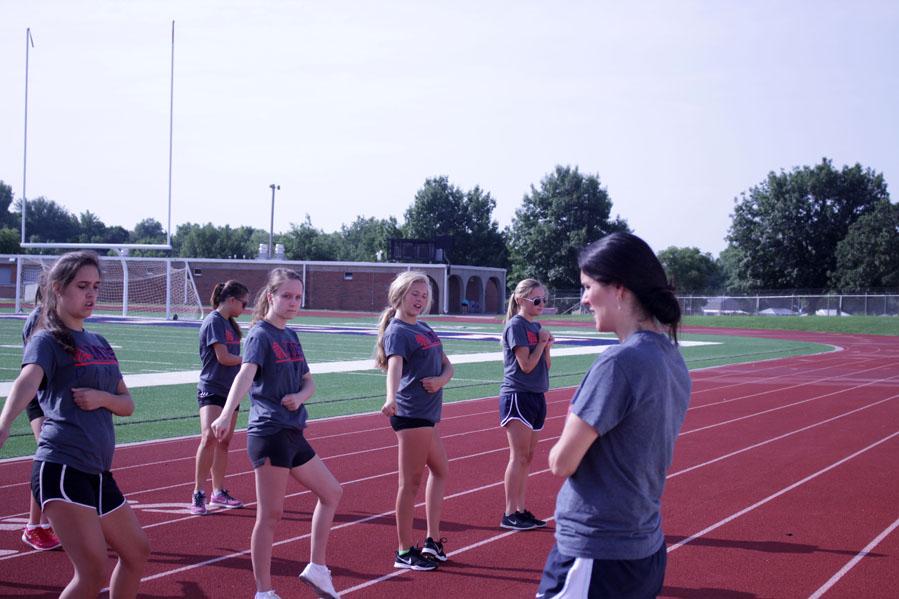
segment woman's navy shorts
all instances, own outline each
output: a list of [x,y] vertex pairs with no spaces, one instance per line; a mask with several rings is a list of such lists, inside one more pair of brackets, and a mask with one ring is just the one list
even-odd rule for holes
[[661,592],[667,561],[667,552],[664,542],[658,551],[646,558],[631,560],[611,560],[569,557],[559,553],[558,546],[554,544],[547,558],[536,597],[543,599],[563,599],[578,598],[601,599],[645,599],[654,598]]
[[536,432],[542,430],[545,422],[547,408],[544,393],[517,392],[515,393],[505,393],[500,396],[499,404],[500,408],[500,425],[504,427],[512,420],[518,420]]

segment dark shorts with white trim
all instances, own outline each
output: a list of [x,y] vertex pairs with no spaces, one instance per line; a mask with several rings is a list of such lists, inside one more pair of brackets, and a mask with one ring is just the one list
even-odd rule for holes
[[559,553],[557,544],[553,545],[546,562],[536,596],[539,599],[569,599],[578,598],[601,599],[647,599],[656,597],[662,590],[667,560],[667,549],[663,542],[660,549],[649,557],[632,560],[611,560],[567,557]]
[[544,426],[547,410],[545,397],[543,393],[516,392],[501,394],[499,400],[500,425],[504,427],[512,420],[518,420],[536,432],[541,430]]
[[263,436],[247,435],[247,450],[250,461],[255,469],[264,465],[267,458],[272,466],[284,468],[292,468],[304,465],[315,457],[316,453],[305,438],[302,430],[288,429],[283,429],[275,433]]
[[32,494],[42,509],[50,501],[61,501],[93,509],[102,517],[121,507],[126,501],[110,471],[97,474],[88,473],[66,465],[34,460],[31,480]]

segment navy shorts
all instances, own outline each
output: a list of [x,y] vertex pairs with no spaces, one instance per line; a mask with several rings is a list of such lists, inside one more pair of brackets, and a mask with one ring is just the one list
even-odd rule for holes
[[31,484],[33,496],[42,509],[50,501],[61,501],[94,509],[100,517],[105,516],[125,504],[125,499],[114,479],[111,472],[107,471],[99,474],[91,474],[66,465],[35,460],[33,463]]
[[499,402],[500,410],[500,425],[504,427],[512,420],[519,420],[534,431],[540,431],[544,426],[547,410],[545,397],[543,393],[516,392],[501,394]]
[[667,552],[664,542],[660,549],[654,554],[648,557],[634,560],[606,560],[568,557],[559,553],[558,547],[555,543],[547,558],[536,597],[540,599],[554,598],[559,599],[577,598],[602,599],[611,598],[632,599],[647,599],[656,597],[662,590],[667,559]]
[[390,417],[390,424],[394,431],[398,431],[408,429],[430,427],[434,427],[435,423],[427,419],[399,416],[394,415]]
[[[198,407],[202,408],[202,407],[210,405],[218,406],[220,408],[224,408],[227,398],[227,397],[220,395],[197,390],[197,397]],[[239,405],[238,405],[235,411],[239,411]]]
[[29,421],[30,422],[38,418],[44,418],[44,413],[42,409],[39,404],[37,397],[34,397],[29,403],[26,407],[26,411]]
[[292,468],[300,466],[308,462],[316,455],[314,450],[305,438],[302,430],[284,429],[273,434],[262,436],[247,434],[247,449],[249,457],[254,469],[263,466],[267,458],[272,466],[286,468]]

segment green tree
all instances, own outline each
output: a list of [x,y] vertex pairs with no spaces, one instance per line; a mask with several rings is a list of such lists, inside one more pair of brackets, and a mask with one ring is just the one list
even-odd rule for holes
[[20,253],[21,249],[19,244],[20,240],[20,231],[15,229],[5,227],[0,229],[0,254],[15,254]]
[[610,233],[629,230],[625,221],[618,217],[611,219],[612,201],[596,175],[582,175],[577,167],[557,166],[541,181],[539,189],[531,185],[531,192],[525,195],[508,232],[512,268],[509,279],[511,286],[524,277],[536,277],[552,288],[574,289],[580,286],[576,254],[586,245]]
[[19,221],[16,214],[10,211],[13,200],[13,194],[12,187],[0,180],[0,227],[19,228]]
[[[56,242],[60,243],[77,242],[80,228],[78,219],[62,206],[51,200],[47,200],[43,196],[27,201],[26,224],[26,234],[29,242]],[[22,201],[18,200],[16,204],[17,211],[21,214]]]
[[672,283],[679,292],[692,293],[717,290],[721,285],[723,277],[718,264],[710,253],[702,253],[698,248],[692,247],[680,248],[671,246],[658,253],[658,257],[665,269]]
[[303,223],[299,225],[292,223],[289,231],[279,237],[279,241],[285,246],[285,257],[292,260],[310,260],[331,261],[339,259],[341,242],[339,233],[326,233],[314,227],[308,214],[307,214]]
[[719,255],[716,261],[721,276],[722,284],[721,282],[722,290],[728,293],[743,293],[751,291],[740,277],[741,268],[740,264],[743,259],[742,254],[739,249],[732,245],[728,245]]
[[367,218],[358,215],[352,224],[342,226],[340,232],[340,246],[339,259],[346,261],[377,261],[379,252],[384,260],[389,252],[389,239],[401,237],[401,231],[394,216],[387,219]]
[[137,223],[131,235],[132,243],[153,244],[160,244],[166,242],[166,233],[161,223],[156,220],[151,218],[147,218]]
[[106,242],[106,230],[107,228],[98,216],[89,211],[84,211],[79,217],[79,242],[84,243],[99,243]]
[[183,257],[195,257],[228,259],[226,258],[248,259],[257,256],[253,238],[257,231],[251,227],[245,226],[232,229],[229,225],[218,227],[209,222],[203,225],[187,223],[178,226],[172,242],[174,252]]
[[769,173],[767,179],[736,199],[728,241],[740,251],[739,276],[742,286],[757,289],[822,289],[829,284],[829,273],[836,269],[836,248],[854,222],[889,197],[883,176],[857,164],[837,170],[827,158],[814,167],[798,167],[789,172]]
[[453,247],[448,256],[451,263],[506,268],[508,264],[508,252],[504,237],[492,215],[496,203],[489,193],[477,186],[467,192],[449,183],[447,176],[428,178],[405,213],[405,221],[402,229],[404,237],[412,239],[430,239],[446,236],[452,239]]
[[846,235],[839,243],[836,249],[836,269],[831,275],[830,282],[833,289],[849,291],[899,287],[899,205],[885,201],[878,204],[874,209],[858,218],[850,227]]

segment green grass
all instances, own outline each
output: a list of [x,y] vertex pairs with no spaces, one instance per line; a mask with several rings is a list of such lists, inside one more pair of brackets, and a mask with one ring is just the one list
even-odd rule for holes
[[789,330],[815,332],[865,334],[899,336],[899,317],[877,316],[846,316],[842,317],[826,316],[753,316],[734,315],[732,316],[689,316],[684,319],[684,324],[693,326],[757,329],[766,330]]
[[[116,349],[124,373],[164,372],[199,369],[197,350],[197,329],[155,325],[113,324],[92,323],[89,328],[104,335]],[[195,384],[132,388],[136,407],[134,415],[125,419],[116,418],[117,439],[120,443],[198,434]],[[311,419],[376,411],[382,406],[384,395],[384,375],[375,370],[315,375],[317,394],[308,405]],[[685,339],[716,342],[715,345],[681,348],[690,369],[827,351],[824,345],[778,340],[711,335],[687,335]],[[357,360],[371,357],[375,337],[303,332],[300,337],[310,361],[314,363],[342,360]],[[497,395],[502,373],[501,362],[457,365],[455,376],[445,390],[445,401],[450,402]],[[554,357],[551,378],[552,388],[576,386],[595,359],[595,355]],[[0,380],[12,380],[19,369],[21,351],[16,345],[19,339],[21,321],[0,319],[0,336],[12,348],[0,349]],[[11,437],[0,451],[0,458],[28,455],[34,451],[34,442],[24,413],[14,424]],[[499,351],[497,342],[443,339],[447,354]],[[435,322],[436,329],[472,332],[501,332],[502,323],[479,320],[475,322]],[[302,317],[296,323],[324,325],[349,324],[374,327],[375,319]],[[596,336],[590,328],[553,326],[558,333]],[[238,421],[238,427],[245,427],[249,404],[245,399]]]

